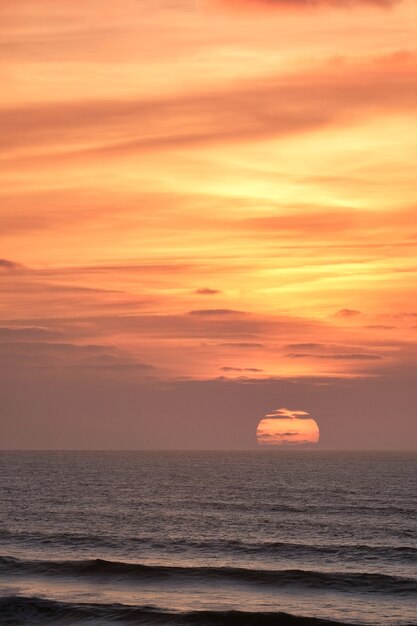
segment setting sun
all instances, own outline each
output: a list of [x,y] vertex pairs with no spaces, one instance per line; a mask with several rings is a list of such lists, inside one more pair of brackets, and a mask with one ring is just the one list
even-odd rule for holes
[[257,440],[260,445],[275,446],[286,446],[316,444],[319,440],[319,428],[315,420],[310,418],[309,414],[303,411],[293,411],[282,408],[267,414],[259,423],[257,429]]

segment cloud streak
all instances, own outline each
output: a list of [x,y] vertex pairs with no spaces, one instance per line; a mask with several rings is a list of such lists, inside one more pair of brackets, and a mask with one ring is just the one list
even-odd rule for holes
[[355,361],[372,361],[381,360],[381,356],[376,354],[358,353],[331,353],[327,354],[307,353],[290,353],[285,355],[286,358],[297,359],[324,359],[348,361],[352,360]]
[[[71,153],[89,156],[126,154],[151,150],[162,150],[208,143],[224,143],[290,135],[315,130],[327,125],[356,120],[379,112],[414,111],[417,104],[417,64],[415,55],[410,55],[404,65],[392,63],[390,57],[383,57],[359,65],[343,64],[336,70],[328,66],[316,71],[243,82],[238,88],[203,94],[190,94],[187,98],[181,97],[149,101],[141,100],[99,100],[92,102],[72,102],[50,105],[36,105],[5,109],[0,114],[0,121],[5,130],[2,137],[2,149],[12,154],[24,150],[33,155],[40,152],[47,159],[49,154],[58,154],[59,158]],[[74,133],[79,139],[74,143]]]
[[286,408],[280,408],[269,412],[264,416],[269,419],[288,420],[305,419],[310,419],[310,415],[306,412],[301,410],[293,410]]
[[237,9],[253,8],[254,10],[259,9],[281,10],[290,11],[310,11],[316,9],[355,9],[363,7],[374,7],[384,9],[390,8],[396,5],[400,0],[221,0],[224,5],[230,7]]
[[10,272],[17,271],[23,269],[23,266],[13,261],[5,259],[0,259],[0,271],[5,271],[3,272],[10,271]]
[[139,362],[135,358],[116,347],[112,346],[86,344],[82,345],[78,344],[38,341],[22,341],[16,342],[0,341],[0,367],[22,367],[26,369],[51,368],[88,368],[122,370],[130,369],[143,371],[154,369],[150,365]]
[[221,291],[219,290],[208,288],[199,288],[201,289],[197,289],[194,293],[198,295],[217,295],[221,293]]

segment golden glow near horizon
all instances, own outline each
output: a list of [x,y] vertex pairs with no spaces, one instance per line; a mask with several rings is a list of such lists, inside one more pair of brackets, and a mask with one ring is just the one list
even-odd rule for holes
[[318,426],[315,420],[310,417],[308,413],[298,410],[294,411],[282,408],[269,413],[259,422],[256,433],[258,444],[262,446],[302,446],[316,444],[319,442],[320,435]]
[[285,1],[256,2],[139,0],[97,1],[6,0],[2,3],[0,26],[3,45],[1,115],[4,130],[0,180],[1,280],[0,314],[9,336],[25,338],[11,358],[18,364],[31,362],[47,367],[99,367],[133,376],[260,379],[288,377],[344,377],[371,376],[415,366],[415,312],[410,297],[416,282],[416,233],[413,227],[416,203],[417,3],[355,2],[350,9],[339,2],[298,3],[296,12]]

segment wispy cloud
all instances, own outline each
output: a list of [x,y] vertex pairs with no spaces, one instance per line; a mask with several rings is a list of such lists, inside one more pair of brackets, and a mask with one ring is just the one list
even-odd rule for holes
[[252,342],[229,342],[220,344],[219,343],[220,347],[228,348],[247,349],[256,349],[265,348],[264,344],[260,343]]
[[361,353],[331,353],[327,354],[307,353],[290,353],[285,355],[286,358],[297,359],[324,359],[348,361],[352,360],[355,361],[372,361],[379,360],[383,357],[377,354]]
[[13,261],[5,259],[0,259],[0,270],[7,271],[15,271],[23,269],[23,266]]
[[23,341],[16,342],[0,341],[0,367],[22,367],[27,369],[48,368],[69,368],[73,367],[82,368],[112,369],[116,370],[127,369],[151,370],[152,366],[140,362],[129,354],[120,349],[113,346],[84,344],[85,345],[58,342],[32,341]]
[[401,0],[216,0],[225,5],[236,9],[240,9],[244,8],[299,11],[310,11],[316,9],[353,9],[363,7],[391,8]]
[[231,309],[203,309],[201,310],[196,310],[190,311],[189,315],[198,316],[209,317],[214,316],[212,317],[231,316],[238,316],[245,315],[245,312]]
[[335,317],[346,318],[354,318],[362,314],[361,313],[360,311],[354,309],[344,308],[345,309],[341,309],[335,313]]
[[221,291],[219,290],[208,288],[202,288],[195,290],[195,292],[194,293],[198,295],[217,295],[221,293]]
[[239,367],[225,366],[220,368],[221,371],[228,372],[248,372],[259,373],[263,371],[263,370],[258,368],[252,367],[245,367],[241,368]]
[[50,330],[43,327],[30,326],[24,327],[15,326],[11,327],[3,326],[0,329],[0,341],[33,341],[57,339],[61,336],[61,332],[54,330]]
[[[416,56],[411,55],[405,64],[393,64],[388,56],[357,64],[342,64],[336,70],[327,64],[316,71],[273,76],[268,79],[246,80],[232,90],[226,89],[182,97],[153,100],[98,100],[22,106],[1,110],[0,120],[5,130],[2,139],[3,148],[18,155],[20,150],[47,158],[62,158],[66,152],[79,156],[82,152],[90,159],[100,154],[109,156],[154,150],[170,149],[207,143],[223,143],[289,135],[316,130],[328,125],[363,118],[376,113],[413,112],[417,104],[416,76],[417,72]],[[79,137],[74,144],[74,133]]]
[[266,418],[271,419],[287,420],[306,419],[310,419],[310,415],[306,412],[301,410],[293,410],[285,408],[280,408],[270,412],[265,415]]

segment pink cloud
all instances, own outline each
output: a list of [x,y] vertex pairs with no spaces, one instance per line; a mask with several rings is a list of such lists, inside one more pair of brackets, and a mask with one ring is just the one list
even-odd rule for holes
[[287,10],[295,11],[306,10],[310,10],[322,8],[327,9],[351,9],[369,6],[380,8],[390,8],[396,4],[400,0],[220,0],[220,3],[236,9],[249,8],[256,9]]

